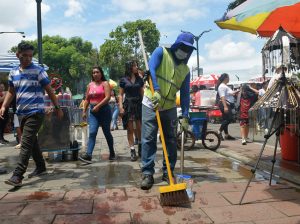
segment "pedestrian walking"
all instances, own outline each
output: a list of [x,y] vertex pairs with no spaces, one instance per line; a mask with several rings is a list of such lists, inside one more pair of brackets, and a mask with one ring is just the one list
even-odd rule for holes
[[22,133],[21,149],[20,152],[18,165],[14,171],[12,177],[4,183],[15,186],[21,186],[24,173],[26,172],[30,156],[32,156],[36,166],[35,170],[30,174],[28,176],[29,178],[41,175],[46,172],[46,166],[38,144],[37,134],[43,122],[44,116],[44,90],[46,91],[52,101],[59,119],[63,118],[63,113],[59,106],[57,99],[51,87],[49,78],[43,67],[35,65],[32,62],[34,47],[26,42],[21,42],[18,46],[16,55],[20,61],[20,65],[12,69],[8,77],[9,88],[0,110],[0,116],[3,117],[7,108],[11,103],[16,94],[16,103],[17,109],[16,113],[20,120],[20,125]]
[[119,93],[119,101],[120,115],[122,118],[123,123],[123,127],[127,130],[127,137],[130,151],[130,155],[131,161],[136,161],[137,157],[136,152],[134,146],[134,129],[136,129],[136,133],[138,140],[138,155],[141,156],[141,129],[142,107],[142,99],[144,90],[143,88],[144,84],[143,79],[139,76],[138,69],[138,63],[134,60],[132,60],[125,63],[125,76],[121,78],[119,84],[120,88]]
[[240,102],[240,126],[242,142],[242,145],[246,145],[249,132],[249,117],[248,113],[251,107],[253,106],[257,99],[258,92],[259,91],[254,88],[246,84],[245,83],[242,87]]
[[111,95],[109,103],[111,109],[112,115],[111,127],[111,131],[118,130],[118,126],[117,122],[119,114],[119,110],[118,97],[116,95],[115,90],[112,89],[111,91]]
[[223,73],[219,78],[216,86],[217,94],[217,103],[221,111],[222,115],[222,122],[218,132],[220,136],[221,139],[224,140],[222,133],[224,130],[225,134],[225,139],[228,140],[235,140],[235,138],[230,135],[229,136],[228,128],[229,124],[233,122],[234,118],[233,113],[234,108],[235,110],[235,96],[238,94],[239,90],[233,91],[230,87],[226,86],[229,81],[229,76],[227,73]]
[[87,163],[92,163],[92,156],[96,141],[96,137],[98,132],[99,126],[101,126],[109,148],[109,160],[112,161],[116,160],[116,157],[114,149],[114,144],[113,137],[110,130],[110,126],[112,118],[111,107],[110,109],[109,103],[111,92],[110,86],[104,75],[102,68],[99,66],[94,66],[92,72],[92,81],[88,84],[86,94],[86,99],[84,104],[83,115],[83,119],[86,119],[88,107],[90,107],[89,118],[88,122],[89,124],[89,133],[87,153],[79,156],[80,160]]
[[[181,33],[177,38],[175,42],[170,48],[162,47],[156,48],[152,54],[149,63],[149,69],[155,92],[154,92],[153,96],[150,89],[147,85],[143,99],[142,112],[142,174],[141,189],[146,190],[150,189],[154,183],[153,175],[155,171],[154,168],[157,149],[157,136],[158,126],[156,118],[155,109],[158,108],[162,124],[171,170],[173,173],[177,159],[177,150],[176,139],[177,121],[176,94],[180,89],[180,100],[183,118],[182,123],[184,130],[188,130],[188,116],[190,100],[190,73],[187,64],[190,57],[195,47],[193,46],[194,38],[192,34],[188,33]],[[162,180],[169,182],[165,160],[163,162],[163,173]]]
[[[4,113],[3,118],[0,119],[0,144],[6,145],[5,144],[9,143],[9,141],[5,139],[4,138],[4,134],[5,130],[9,117],[8,113],[8,109],[6,109]],[[0,108],[1,108],[5,98],[6,93],[5,88],[5,87],[4,83],[0,83]]]

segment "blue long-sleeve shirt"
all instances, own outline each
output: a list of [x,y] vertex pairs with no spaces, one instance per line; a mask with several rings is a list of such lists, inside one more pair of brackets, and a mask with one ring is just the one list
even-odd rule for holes
[[[153,84],[154,90],[160,90],[160,88],[157,82],[156,73],[156,71],[159,67],[163,57],[163,49],[162,47],[158,47],[153,52],[149,61],[149,68]],[[182,114],[184,117],[188,117],[189,108],[190,96],[189,92],[190,80],[190,73],[188,73],[181,86],[180,91],[180,101],[182,110]]]

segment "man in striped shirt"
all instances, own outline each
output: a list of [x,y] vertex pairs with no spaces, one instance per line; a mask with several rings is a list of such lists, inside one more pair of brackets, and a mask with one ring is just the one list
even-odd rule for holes
[[43,122],[44,116],[44,102],[43,95],[45,90],[55,106],[58,118],[63,118],[63,113],[59,106],[56,96],[51,88],[48,76],[43,67],[37,66],[32,63],[33,52],[34,50],[33,46],[25,42],[21,42],[18,46],[18,50],[16,54],[20,61],[20,65],[10,71],[8,83],[9,83],[9,88],[0,111],[0,117],[2,117],[5,111],[9,106],[15,94],[16,96],[16,103],[17,109],[16,113],[19,117],[22,134],[21,147],[18,164],[11,178],[5,181],[6,184],[17,186],[21,186],[22,184],[23,175],[26,171],[30,156],[32,156],[37,168],[28,177],[33,177],[46,173],[46,168],[45,163],[37,141],[37,134]]

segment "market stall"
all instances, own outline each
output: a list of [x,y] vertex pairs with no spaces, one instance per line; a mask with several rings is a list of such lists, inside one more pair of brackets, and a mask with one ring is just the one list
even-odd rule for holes
[[[279,141],[281,148],[282,158],[288,160],[296,161],[300,164],[300,141],[299,136],[300,114],[300,94],[295,75],[300,70],[300,40],[294,37],[281,28],[280,28],[266,44],[262,50],[264,71],[265,69],[270,74],[272,74],[273,83],[262,98],[249,110],[251,121],[252,119],[253,129],[257,127],[256,123],[262,124],[270,133],[273,133],[277,127],[280,132]],[[279,68],[281,69],[281,73],[277,74]]]

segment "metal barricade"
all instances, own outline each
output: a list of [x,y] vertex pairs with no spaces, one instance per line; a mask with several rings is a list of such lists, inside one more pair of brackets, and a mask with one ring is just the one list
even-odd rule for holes
[[42,152],[58,152],[60,159],[64,160],[64,155],[72,153],[73,160],[77,160],[78,156],[79,147],[78,142],[74,140],[74,133],[72,130],[71,118],[72,110],[70,107],[64,107],[64,106],[60,108],[63,110],[64,115],[62,119],[58,119],[55,111],[51,108],[47,108],[44,121],[40,130],[38,134],[38,140],[40,148]]
[[87,137],[88,133],[87,122],[82,118],[83,110],[84,109],[78,108],[72,108],[71,113],[71,118],[72,126],[74,133],[74,139],[72,140],[75,140],[79,142],[81,142],[82,146],[85,147],[87,146]]

